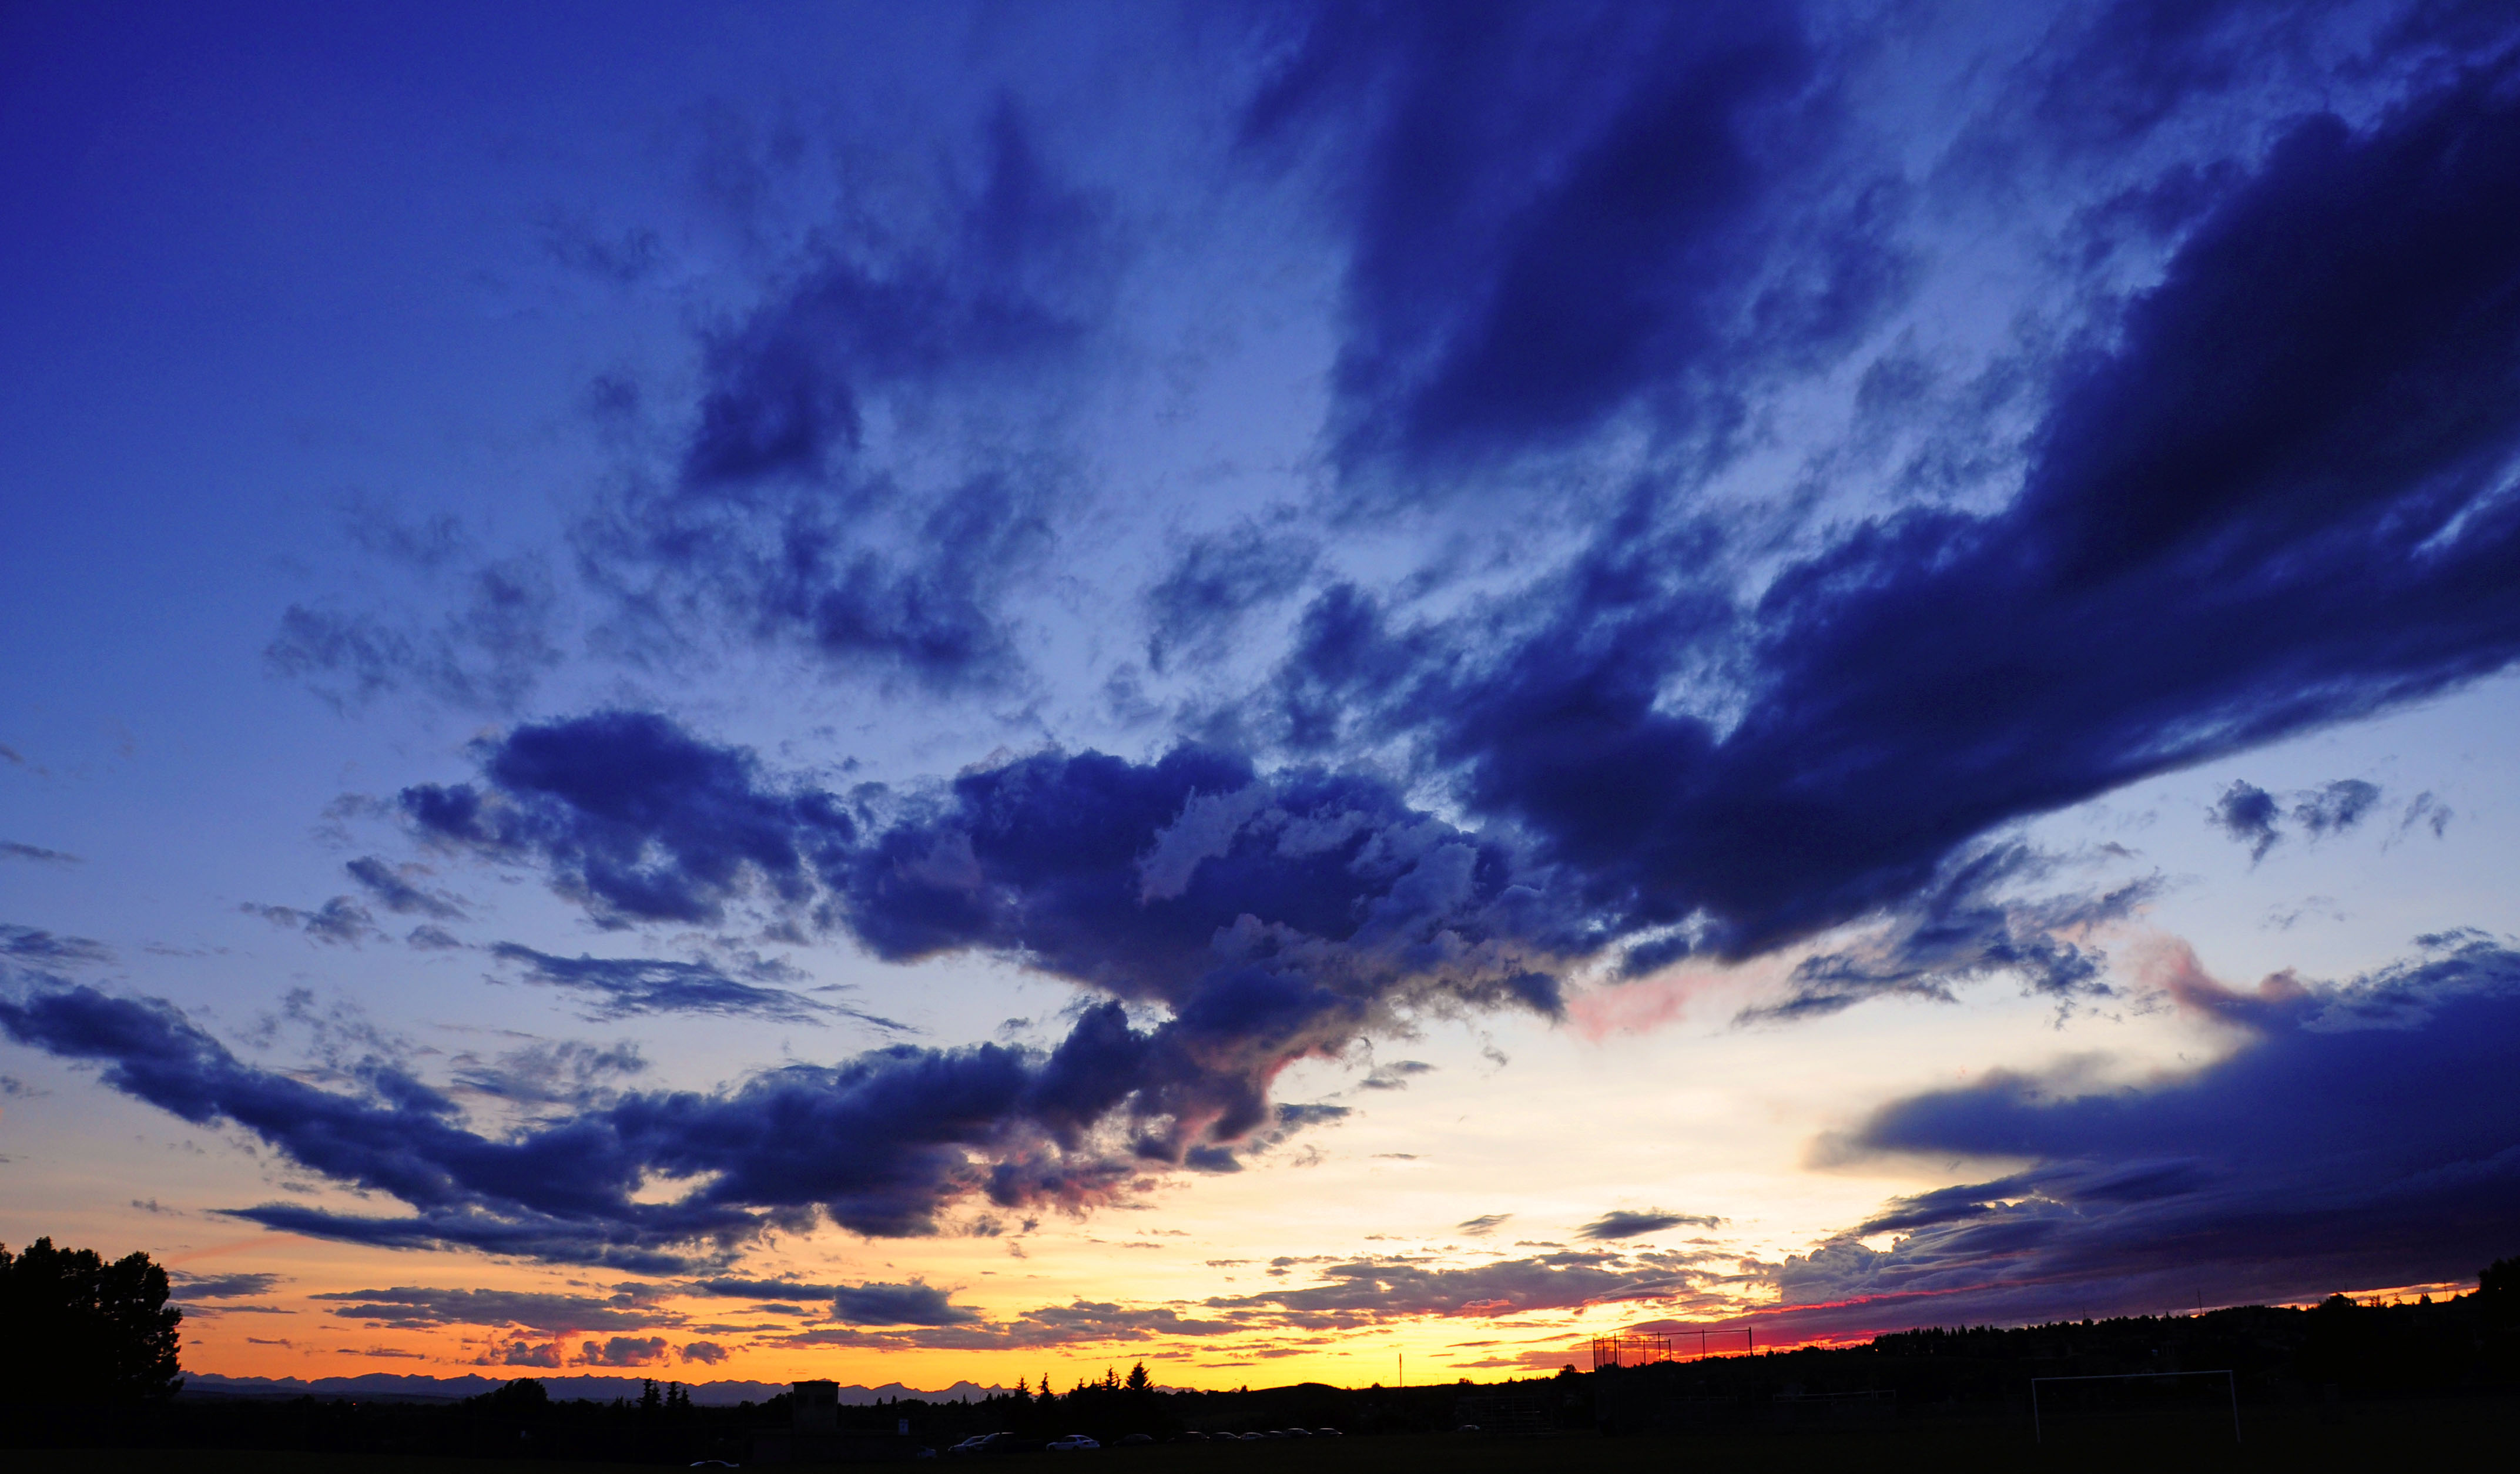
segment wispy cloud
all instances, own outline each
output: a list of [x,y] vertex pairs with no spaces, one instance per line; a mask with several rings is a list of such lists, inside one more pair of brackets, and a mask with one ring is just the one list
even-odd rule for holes
[[1642,1211],[1614,1210],[1575,1230],[1578,1238],[1597,1241],[1619,1240],[1648,1236],[1675,1228],[1717,1228],[1727,1222],[1721,1217],[1671,1213],[1649,1208]]
[[[788,990],[740,979],[712,963],[653,959],[561,958],[514,943],[500,942],[489,949],[493,957],[518,967],[526,981],[575,992],[588,1000],[592,1020],[612,1020],[650,1014],[687,1013],[751,1017],[787,1023],[823,1023],[839,1016],[895,1032],[908,1032],[907,1025]],[[753,971],[783,976],[782,969],[760,965],[757,961]]]
[[74,967],[106,964],[113,960],[113,953],[106,944],[86,938],[58,934],[38,928],[0,922],[0,959],[38,966]]

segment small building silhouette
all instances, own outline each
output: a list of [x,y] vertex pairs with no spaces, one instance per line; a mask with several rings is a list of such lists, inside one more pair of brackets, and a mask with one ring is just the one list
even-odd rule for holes
[[792,1384],[791,1431],[796,1436],[836,1435],[839,1430],[839,1407],[837,1384],[829,1380],[798,1381]]
[[898,1461],[917,1457],[920,1445],[910,1434],[907,1419],[891,1421],[890,1426],[843,1429],[838,1385],[826,1379],[791,1383],[788,1426],[759,1428],[753,1433],[753,1462],[816,1464]]

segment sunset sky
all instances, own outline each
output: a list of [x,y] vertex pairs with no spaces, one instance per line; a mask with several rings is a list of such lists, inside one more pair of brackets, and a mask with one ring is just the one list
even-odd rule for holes
[[622,1370],[688,1381],[1070,1382],[1141,1360],[1170,1386],[1492,1378],[1584,1362],[1587,1336],[1655,1326],[1727,1347],[2452,1285],[2520,1247],[2520,24],[2508,5],[1760,3],[1730,5],[12,5],[0,32],[0,1239],[148,1251],[178,1273],[189,1370],[257,1376]]

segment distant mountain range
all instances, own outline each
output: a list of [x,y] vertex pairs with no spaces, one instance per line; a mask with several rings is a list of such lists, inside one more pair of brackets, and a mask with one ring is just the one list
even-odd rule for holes
[[[470,1374],[448,1377],[382,1372],[309,1379],[226,1376],[214,1373],[187,1372],[184,1391],[187,1396],[295,1397],[452,1401],[493,1391],[514,1378]],[[535,1374],[529,1372],[554,1400],[589,1400],[605,1402],[641,1396],[644,1378],[622,1376]],[[863,1406],[889,1399],[920,1399],[934,1403],[982,1398],[1006,1390],[960,1381],[941,1391],[912,1389],[896,1382],[877,1387],[842,1386],[838,1395],[842,1405]],[[683,1383],[695,1404],[730,1407],[744,1401],[761,1402],[789,1390],[789,1383],[724,1380]]]

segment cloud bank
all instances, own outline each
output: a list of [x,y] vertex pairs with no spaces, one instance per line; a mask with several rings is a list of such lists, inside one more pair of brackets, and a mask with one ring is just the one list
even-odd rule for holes
[[[1836,1147],[1842,1156],[1900,1153],[2000,1164],[2002,1175],[1894,1201],[1838,1239],[1763,1271],[1783,1299],[1778,1320],[1798,1330],[1828,1331],[2168,1309],[2286,1299],[2345,1289],[2462,1279],[2503,1253],[2520,1202],[2520,1152],[2497,1094],[2520,1037],[2520,953],[2496,939],[2468,933],[2429,937],[2420,957],[2331,987],[2277,974],[2247,993],[2224,988],[2183,958],[2170,983],[2181,1005],[2243,1032],[2233,1054],[2186,1077],[2098,1091],[2073,1080],[1997,1071],[1970,1087],[1917,1095],[1886,1105]],[[1894,1240],[1878,1251],[1858,1240],[1883,1233]]]

